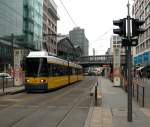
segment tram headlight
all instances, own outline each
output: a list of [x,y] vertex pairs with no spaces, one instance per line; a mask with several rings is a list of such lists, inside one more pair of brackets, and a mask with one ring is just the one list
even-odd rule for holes
[[47,80],[41,79],[40,82],[42,82],[42,83],[46,81]]
[[27,79],[26,78],[26,82],[29,82],[31,80]]

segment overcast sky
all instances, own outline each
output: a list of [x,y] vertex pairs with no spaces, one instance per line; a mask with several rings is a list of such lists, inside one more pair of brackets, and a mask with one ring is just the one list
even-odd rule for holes
[[[113,20],[117,20],[121,18],[125,18],[127,15],[127,4],[128,0],[54,0],[57,5],[57,11],[60,18],[58,22],[58,33],[64,34],[68,34],[70,30],[71,30],[75,27],[77,26],[81,28],[85,29],[85,34],[89,41],[89,54],[92,55],[93,53],[92,49],[94,48],[96,53],[96,55],[100,55],[105,54],[105,53],[110,46],[110,39],[114,27],[112,22]],[[61,3],[61,1],[63,2],[69,13],[74,21],[76,25],[76,26],[72,22],[66,12]],[[130,0],[131,5],[133,3],[132,0]]]

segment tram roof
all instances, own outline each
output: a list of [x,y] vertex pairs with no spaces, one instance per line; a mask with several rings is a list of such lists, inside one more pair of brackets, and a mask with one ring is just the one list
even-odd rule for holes
[[[43,58],[47,58],[48,62],[51,63],[59,64],[63,65],[68,66],[68,61],[64,60],[54,56],[49,56],[47,52],[45,51],[31,51],[27,57],[28,58],[41,58],[41,57]],[[77,68],[83,68],[81,66],[72,62],[69,62],[69,66]]]

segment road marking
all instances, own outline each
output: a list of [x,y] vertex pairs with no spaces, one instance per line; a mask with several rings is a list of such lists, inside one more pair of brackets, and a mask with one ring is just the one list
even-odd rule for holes
[[9,105],[1,104],[0,103],[0,107],[7,107]]
[[77,107],[75,108],[84,109],[88,109],[90,107]]
[[39,106],[37,105],[25,105],[17,104],[12,106],[16,108],[19,107],[33,108],[39,108]]
[[10,98],[2,100],[5,101],[10,101],[13,102],[11,101],[17,102],[21,101],[21,99],[17,99]]

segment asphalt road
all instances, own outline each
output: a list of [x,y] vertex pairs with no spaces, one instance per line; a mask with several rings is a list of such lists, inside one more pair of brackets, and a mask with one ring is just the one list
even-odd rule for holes
[[93,104],[93,97],[90,97],[90,90],[93,86],[95,83],[97,79],[97,77],[86,77],[81,81],[60,89],[51,92],[45,93],[23,93],[12,95],[8,95],[0,97],[0,127],[34,127],[32,126],[39,127],[83,127],[87,118],[90,106]]

